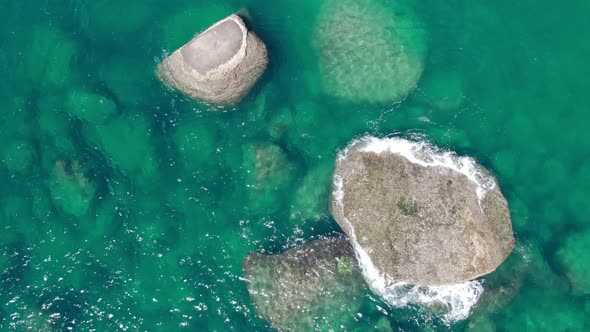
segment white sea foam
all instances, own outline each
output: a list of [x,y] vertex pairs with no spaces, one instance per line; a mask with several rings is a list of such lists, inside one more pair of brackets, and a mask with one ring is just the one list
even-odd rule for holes
[[[441,305],[447,308],[442,317],[446,324],[465,319],[469,316],[471,309],[478,301],[484,289],[481,283],[475,280],[451,285],[430,286],[424,285],[411,285],[401,282],[387,283],[382,274],[377,268],[364,248],[358,243],[354,229],[342,212],[342,217],[349,227],[350,231],[349,237],[352,244],[363,275],[373,292],[381,296],[386,302],[395,307],[403,307],[409,304],[415,304],[424,306]],[[463,174],[476,184],[478,196],[481,202],[487,191],[494,188],[495,181],[490,177],[482,173],[475,166],[475,161],[471,158],[458,156],[451,152],[447,152],[436,149],[426,141],[415,142],[399,138],[379,138],[367,136],[353,142],[338,155],[339,162],[346,158],[347,153],[358,144],[362,144],[361,151],[379,153],[387,152],[400,154],[411,162],[426,166],[438,166],[445,167]],[[343,209],[343,179],[339,176],[334,176],[333,196],[339,209]]]
[[484,289],[480,281],[475,280],[457,284],[436,286],[411,285],[403,283],[395,283],[386,287],[384,292],[381,296],[391,305],[397,307],[403,307],[409,304],[416,304],[428,307],[431,306],[444,306],[445,311],[441,318],[446,323],[451,323],[468,318],[472,308],[478,301]]
[[433,146],[427,141],[412,141],[401,138],[394,137],[390,138],[380,138],[369,136],[353,141],[340,157],[344,159],[350,147],[362,144],[361,151],[379,153],[387,152],[401,155],[409,161],[427,167],[443,167],[463,174],[477,186],[477,195],[481,202],[486,192],[494,188],[495,182],[492,177],[483,173],[476,167],[476,163],[474,159],[469,157],[461,157],[450,151],[443,151]]

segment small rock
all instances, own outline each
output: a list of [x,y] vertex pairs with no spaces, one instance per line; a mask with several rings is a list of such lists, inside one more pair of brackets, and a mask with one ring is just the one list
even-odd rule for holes
[[230,15],[198,35],[167,58],[158,67],[158,76],[166,83],[193,98],[220,105],[230,105],[239,102],[250,90],[266,69],[268,62],[268,56],[266,46],[253,32],[248,30],[241,18],[236,15]]

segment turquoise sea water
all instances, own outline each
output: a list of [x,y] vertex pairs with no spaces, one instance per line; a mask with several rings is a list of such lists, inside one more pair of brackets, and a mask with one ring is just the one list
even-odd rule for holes
[[[387,322],[393,331],[449,330],[494,331],[582,331],[590,329],[590,227],[590,142],[588,138],[590,75],[590,1],[518,1],[414,0],[416,22],[426,33],[425,67],[416,89],[401,102],[386,105],[347,101],[327,94],[320,73],[316,37],[322,4],[330,0],[120,1],[0,1],[0,6],[0,161],[0,330],[5,331],[265,331],[273,328],[257,316],[242,278],[242,260],[249,251],[279,252],[313,238],[342,232],[329,215],[327,200],[335,154],[351,140],[367,133],[378,135],[420,133],[440,147],[472,156],[495,173],[509,202],[517,248],[497,272],[483,278],[484,294],[468,319],[448,324],[420,307],[392,308],[368,293],[352,330],[365,331]],[[219,110],[187,99],[159,83],[153,71],[162,58],[212,23],[240,9],[253,29],[268,44],[271,66],[249,96],[233,109]],[[281,157],[268,161],[277,171],[269,176],[267,189],[258,189],[254,151],[262,146],[283,151]],[[384,8],[394,8],[397,0],[389,0]]]

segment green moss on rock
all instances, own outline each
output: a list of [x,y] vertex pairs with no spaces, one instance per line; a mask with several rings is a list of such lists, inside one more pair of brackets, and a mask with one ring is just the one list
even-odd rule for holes
[[398,201],[397,204],[398,209],[402,212],[403,215],[408,216],[412,216],[417,214],[418,212],[418,205],[416,201],[412,199],[405,196],[401,196]]

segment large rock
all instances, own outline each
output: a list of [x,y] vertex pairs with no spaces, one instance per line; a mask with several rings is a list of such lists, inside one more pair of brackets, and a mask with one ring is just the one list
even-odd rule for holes
[[355,325],[355,318],[366,290],[366,286],[357,267],[353,251],[345,238],[337,238],[317,240],[277,255],[266,255],[254,252],[247,255],[243,263],[243,268],[251,298],[259,314],[276,328],[285,331],[312,331],[345,330]]
[[193,98],[216,104],[224,105],[237,103],[246,95],[265,70],[268,63],[268,56],[266,46],[253,32],[248,30],[241,18],[236,15],[231,15],[215,24],[195,37],[189,42],[174,52],[159,65],[158,74],[163,81]]
[[423,70],[427,47],[426,36],[424,26],[414,13],[411,2],[404,0],[387,1],[381,0],[325,0],[319,15],[316,30],[315,44],[319,54],[320,70],[323,79],[324,91],[329,95],[356,102],[385,103],[393,103],[405,98],[411,90],[415,88]]
[[494,177],[472,159],[441,151],[424,142],[414,142],[398,138],[383,138],[366,137],[353,142],[339,155],[334,175],[334,189],[331,209],[334,217],[350,238],[361,261],[368,271],[372,271],[368,281],[386,286],[399,282],[417,285],[443,285],[460,283],[474,279],[494,271],[509,254],[514,246],[514,240],[508,207]]

